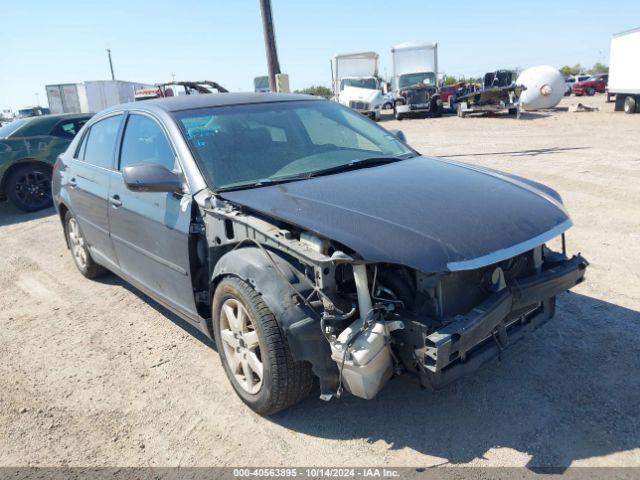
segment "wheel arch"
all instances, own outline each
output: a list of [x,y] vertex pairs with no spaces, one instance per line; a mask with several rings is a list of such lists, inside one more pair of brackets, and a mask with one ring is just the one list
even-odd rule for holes
[[[236,277],[246,282],[258,293],[274,315],[288,343],[293,359],[297,361],[306,361],[311,363],[313,371],[320,380],[321,391],[332,391],[337,388],[338,380],[337,366],[331,359],[330,347],[323,335],[318,321],[309,310],[307,306],[301,304],[291,286],[307,297],[312,288],[301,278],[304,274],[278,252],[268,251],[272,261],[262,249],[255,247],[246,247],[233,250],[223,255],[216,264],[211,278],[210,287],[211,305],[213,305],[213,295],[221,280],[227,277]],[[212,321],[214,314],[213,310],[207,325],[210,335],[214,338]]]
[[36,166],[40,166],[47,169],[50,175],[53,169],[53,165],[47,162],[30,157],[26,157],[21,159],[14,161],[5,171],[0,180],[0,196],[4,198],[6,195],[6,188],[8,180],[14,172],[23,167],[29,165]]

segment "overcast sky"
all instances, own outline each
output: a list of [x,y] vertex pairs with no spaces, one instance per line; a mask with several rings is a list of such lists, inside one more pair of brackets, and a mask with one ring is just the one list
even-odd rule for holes
[[[174,73],[177,80],[214,80],[234,91],[252,90],[254,76],[267,74],[258,0],[204,0],[200,1],[124,0],[78,1],[56,0],[23,0],[3,3],[0,30],[0,109],[35,105],[37,92],[41,105],[46,105],[45,84],[110,79],[105,48],[112,48],[116,79],[149,83],[170,81]],[[559,65],[579,63],[588,67],[599,60],[607,64],[611,34],[640,26],[640,0],[619,0],[614,2],[564,0],[506,1],[482,0],[453,2],[420,0],[383,1],[369,0],[272,0],[277,42],[282,71],[289,74],[292,89],[315,85],[331,85],[330,58],[336,53],[373,50],[380,54],[382,75],[391,75],[390,46],[406,41],[439,42],[439,71],[453,75],[479,75],[498,68],[525,67],[541,64]]]

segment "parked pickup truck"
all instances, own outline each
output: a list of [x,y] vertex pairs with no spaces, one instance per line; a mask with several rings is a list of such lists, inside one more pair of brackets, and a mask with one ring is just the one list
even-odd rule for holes
[[572,93],[577,96],[587,95],[592,97],[596,92],[601,93],[605,93],[607,85],[608,79],[608,74],[598,74],[594,75],[583,81],[579,81],[574,83],[572,87]]

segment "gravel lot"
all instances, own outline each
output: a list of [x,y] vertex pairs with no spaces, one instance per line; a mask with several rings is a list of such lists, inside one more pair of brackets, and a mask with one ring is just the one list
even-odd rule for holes
[[560,192],[575,223],[567,238],[569,251],[581,251],[591,263],[586,283],[559,298],[557,317],[472,377],[468,377],[438,393],[423,392],[408,376],[391,381],[377,398],[369,402],[352,397],[324,404],[315,394],[292,409],[267,420],[252,413],[238,400],[225,376],[213,345],[178,318],[113,275],[93,282],[79,275],[64,244],[60,223],[52,209],[36,214],[20,214],[4,203],[0,207],[0,466],[243,466],[426,466],[467,464],[479,466],[640,466],[640,117],[615,112],[601,95],[580,100],[602,108],[598,113],[569,113],[565,107],[579,100],[566,97],[557,111],[524,114],[520,122],[510,117],[421,119],[383,122],[385,128],[403,128],[411,144],[423,153],[501,169],[546,183]]

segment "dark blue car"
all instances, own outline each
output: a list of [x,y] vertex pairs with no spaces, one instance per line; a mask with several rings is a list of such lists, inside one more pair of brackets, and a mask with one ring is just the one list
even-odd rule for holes
[[[92,117],[54,166],[53,197],[74,261],[82,274],[92,279],[109,269],[215,339],[225,371],[238,395],[254,410],[268,416],[297,402],[309,394],[314,376],[318,377],[323,400],[341,396],[346,391],[363,398],[373,398],[391,376],[410,373],[425,387],[438,388],[471,371],[554,315],[555,297],[583,280],[587,263],[582,257],[566,255],[564,233],[572,224],[558,194],[548,187],[508,174],[420,155],[402,139],[353,111],[329,101],[302,95],[224,93],[158,100],[117,106]],[[560,237],[562,249],[554,252],[545,244]]]

